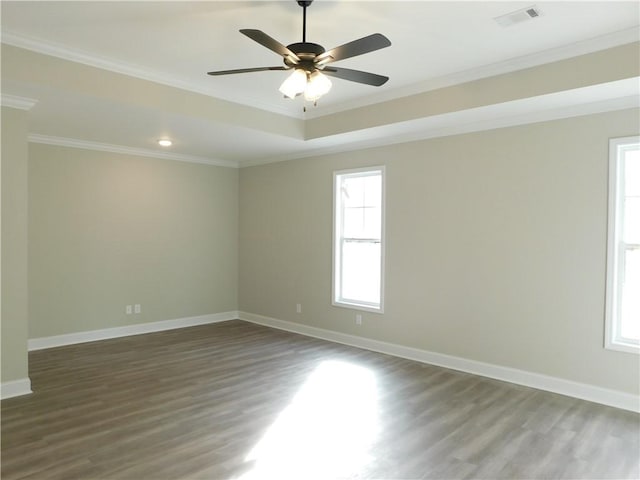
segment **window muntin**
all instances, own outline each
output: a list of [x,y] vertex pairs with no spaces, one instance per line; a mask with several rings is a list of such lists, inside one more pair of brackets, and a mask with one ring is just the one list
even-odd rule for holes
[[378,312],[383,312],[383,260],[384,250],[383,246],[384,228],[384,167],[373,167],[362,169],[334,172],[334,261],[333,284],[333,305],[342,306]]
[[609,189],[609,217],[607,271],[607,295],[605,348],[640,353],[640,137],[627,137],[610,140]]

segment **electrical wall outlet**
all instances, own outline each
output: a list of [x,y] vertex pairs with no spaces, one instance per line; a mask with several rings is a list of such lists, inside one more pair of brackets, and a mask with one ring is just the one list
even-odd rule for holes
[[135,304],[134,309],[134,313],[136,314],[140,314],[141,312],[141,305],[139,304]]
[[132,314],[132,305],[126,305],[125,309],[125,313],[128,315]]
[[356,318],[355,320],[357,325],[362,325],[362,315],[360,314],[356,314]]
[[296,303],[296,313],[302,313],[302,306],[299,302],[297,305]]

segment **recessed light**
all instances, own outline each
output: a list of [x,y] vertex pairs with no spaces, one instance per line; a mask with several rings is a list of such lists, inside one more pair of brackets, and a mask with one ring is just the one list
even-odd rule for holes
[[172,145],[172,141],[168,139],[160,139],[159,141],[158,139],[158,144],[163,147],[168,147]]

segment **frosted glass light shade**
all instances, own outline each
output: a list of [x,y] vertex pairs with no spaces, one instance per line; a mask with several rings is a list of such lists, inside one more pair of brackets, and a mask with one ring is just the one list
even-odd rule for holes
[[280,92],[287,97],[292,99],[296,97],[296,95],[303,93],[305,89],[307,82],[307,77],[306,72],[302,69],[296,68],[293,72],[282,84],[279,89]]
[[328,77],[317,70],[310,74],[304,93],[306,101],[315,101],[325,94],[328,93],[331,88],[332,84]]

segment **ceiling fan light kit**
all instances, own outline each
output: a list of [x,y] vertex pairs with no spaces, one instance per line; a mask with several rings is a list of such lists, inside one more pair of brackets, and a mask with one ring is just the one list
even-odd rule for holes
[[292,74],[283,82],[279,89],[279,90],[284,96],[292,99],[305,91],[307,82],[307,73],[302,69],[296,68]]
[[316,102],[320,97],[329,92],[331,88],[332,84],[328,77],[321,73],[320,71],[316,70],[308,75],[308,81],[304,93],[306,101]]
[[296,1],[303,9],[303,41],[285,46],[260,30],[250,29],[240,29],[241,33],[283,57],[284,66],[250,68],[208,72],[212,76],[273,70],[280,71],[293,69],[292,73],[282,84],[278,90],[286,97],[292,99],[304,93],[305,100],[316,103],[319,98],[328,93],[332,85],[328,75],[354,82],[375,86],[380,86],[387,82],[388,77],[367,72],[335,67],[326,65],[336,61],[364,54],[390,46],[391,42],[382,34],[377,33],[352,41],[328,51],[318,44],[306,42],[306,9],[314,0]]

